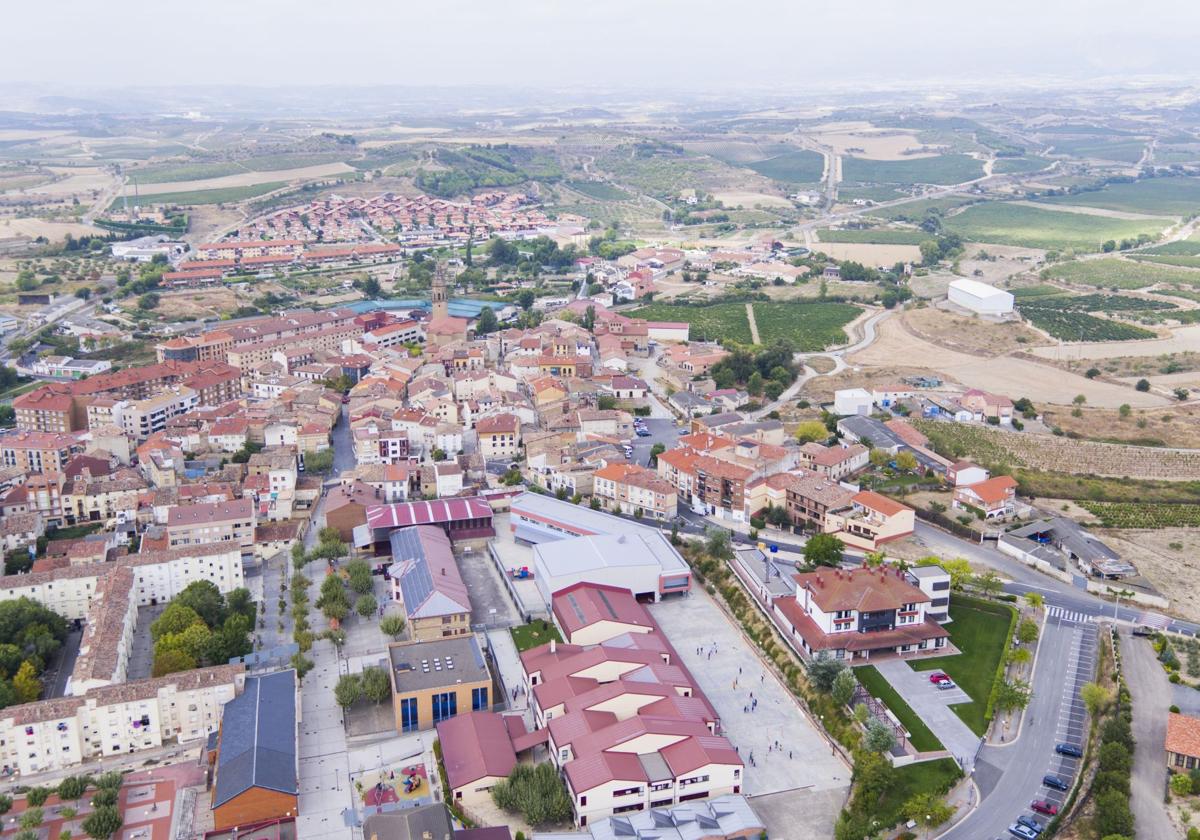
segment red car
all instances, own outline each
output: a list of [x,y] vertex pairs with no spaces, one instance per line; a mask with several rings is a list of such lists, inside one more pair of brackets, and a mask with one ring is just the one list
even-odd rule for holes
[[935,684],[951,680],[944,672],[933,672],[929,677],[929,681]]
[[1055,816],[1058,812],[1058,807],[1052,803],[1042,800],[1033,800],[1030,805],[1031,809],[1039,813],[1050,816]]

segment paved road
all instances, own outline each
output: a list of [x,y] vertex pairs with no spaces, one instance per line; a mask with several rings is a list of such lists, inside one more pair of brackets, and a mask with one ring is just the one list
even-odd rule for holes
[[1079,686],[1091,679],[1095,668],[1097,625],[1050,618],[1044,629],[1033,680],[1033,697],[1017,738],[998,745],[984,745],[975,761],[973,777],[980,794],[980,802],[977,808],[942,836],[939,840],[970,840],[1006,836],[1007,829],[1021,814],[1034,815],[1028,806],[1033,799],[1045,799],[1060,805],[1066,794],[1041,786],[1042,776],[1051,772],[1071,782],[1077,761],[1054,753],[1055,744],[1063,742],[1082,744],[1084,737],[1084,712],[1078,694]]
[[[1173,826],[1163,805],[1163,797],[1167,782],[1167,768],[1163,758],[1163,745],[1165,741],[1168,707],[1173,703],[1180,706],[1182,712],[1195,714],[1200,708],[1200,692],[1178,685],[1171,685],[1153,650],[1149,640],[1132,636],[1128,631],[1121,633],[1120,644],[1125,677],[1131,693],[1133,705],[1133,736],[1135,740],[1134,768],[1131,783],[1131,803],[1139,836],[1154,838],[1172,838],[1180,836]],[[1191,708],[1181,704],[1173,695],[1172,689],[1180,689],[1184,700],[1191,700]]]

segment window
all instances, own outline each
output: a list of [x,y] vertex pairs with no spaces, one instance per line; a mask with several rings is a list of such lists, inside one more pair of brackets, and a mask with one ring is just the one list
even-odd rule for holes
[[586,795],[582,795],[581,797],[580,795],[580,806],[584,808],[587,804],[587,797]]
[[403,698],[401,701],[401,728],[402,732],[416,731],[419,727],[419,716],[417,698]]
[[472,711],[487,711],[489,707],[488,696],[488,687],[480,687],[472,690]]
[[441,721],[452,717],[457,714],[457,694],[454,692],[446,692],[433,695],[432,701],[433,711],[433,720],[435,724]]

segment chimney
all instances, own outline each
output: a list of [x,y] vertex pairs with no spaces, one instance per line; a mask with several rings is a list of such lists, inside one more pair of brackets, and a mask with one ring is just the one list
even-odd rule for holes
[[550,642],[550,647],[549,649],[551,654],[556,654],[556,640],[552,638]]

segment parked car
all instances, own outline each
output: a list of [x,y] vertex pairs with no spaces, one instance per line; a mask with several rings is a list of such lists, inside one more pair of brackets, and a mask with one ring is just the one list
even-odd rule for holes
[[930,674],[929,679],[930,683],[939,683],[947,681],[950,681],[950,677],[943,672],[937,671]]
[[1017,818],[1017,822],[1039,834],[1044,830],[1044,826],[1032,816],[1022,815]]
[[1066,756],[1077,758],[1082,758],[1083,754],[1082,750],[1078,747],[1074,745],[1065,743],[1058,743],[1055,748],[1056,753]]
[[689,431],[687,427],[683,427],[683,428],[678,429],[678,435],[682,436],[686,435],[690,432]]
[[949,679],[947,679],[936,682],[935,684],[938,690],[946,690],[953,689],[957,687],[953,681]]
[[1043,778],[1042,782],[1044,786],[1052,788],[1061,791],[1067,791],[1070,787],[1069,783],[1057,775],[1051,774],[1046,774]]
[[648,430],[644,428],[640,428],[636,430],[636,435],[639,437],[646,437],[651,435],[652,433]]
[[1008,830],[1010,834],[1022,840],[1036,840],[1038,834],[1026,826],[1019,823],[1015,823],[1009,827]]
[[1050,802],[1043,800],[1033,800],[1030,806],[1032,810],[1038,813],[1049,816],[1055,816],[1058,812],[1058,806]]

